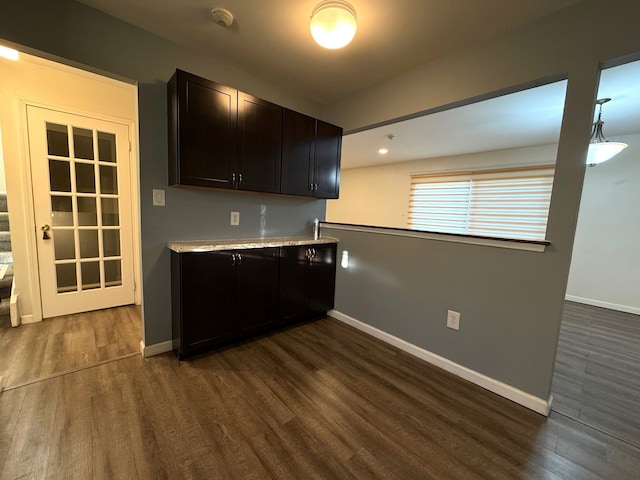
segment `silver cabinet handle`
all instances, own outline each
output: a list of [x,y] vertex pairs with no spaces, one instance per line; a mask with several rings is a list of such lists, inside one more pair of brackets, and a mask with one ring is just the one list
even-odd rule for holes
[[242,184],[243,178],[243,176],[241,172],[238,176],[239,177],[238,180],[238,185]]
[[236,266],[236,263],[239,267],[240,266],[242,262],[242,258],[241,254],[235,254],[235,253],[231,255],[231,258],[232,266]]
[[232,183],[235,184],[236,180],[236,173],[234,173],[236,172],[232,173]]
[[318,184],[317,183],[312,185],[314,185],[314,187],[313,191],[316,192],[317,192],[318,188]]

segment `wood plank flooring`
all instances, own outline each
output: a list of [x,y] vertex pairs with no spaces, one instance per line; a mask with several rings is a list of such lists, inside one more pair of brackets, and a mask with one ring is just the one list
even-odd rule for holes
[[72,315],[61,316],[31,324],[27,324],[14,328],[0,328],[0,376],[5,389],[9,388],[62,372],[85,367],[101,362],[107,361],[140,351],[139,345],[141,337],[141,315],[139,306],[127,306]]
[[566,301],[561,328],[552,391],[554,397],[553,410],[640,447],[640,316]]
[[179,363],[172,352],[150,358],[130,357],[7,391],[0,395],[0,479],[30,478],[65,479],[420,479],[640,479],[640,450],[555,413],[548,419],[430,365],[335,320],[326,318]]

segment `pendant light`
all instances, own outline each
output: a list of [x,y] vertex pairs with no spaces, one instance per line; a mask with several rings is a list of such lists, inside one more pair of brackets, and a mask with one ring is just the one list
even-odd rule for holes
[[602,130],[604,123],[601,118],[602,114],[602,105],[612,100],[610,98],[597,99],[596,103],[599,107],[598,119],[593,125],[588,152],[587,161],[587,166],[592,167],[610,159],[619,153],[629,145],[621,142],[609,142],[604,136]]
[[316,5],[311,15],[310,26],[311,33],[315,41],[321,46],[328,49],[339,49],[349,44],[354,37],[357,29],[356,14],[354,9],[350,4],[345,1],[339,0],[325,0]]

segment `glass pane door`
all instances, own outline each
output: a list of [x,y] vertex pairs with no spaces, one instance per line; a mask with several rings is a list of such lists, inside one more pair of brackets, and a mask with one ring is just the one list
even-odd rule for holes
[[128,126],[77,115],[29,106],[27,110],[36,225],[41,294],[44,317],[133,303],[133,256],[131,224],[131,204]]

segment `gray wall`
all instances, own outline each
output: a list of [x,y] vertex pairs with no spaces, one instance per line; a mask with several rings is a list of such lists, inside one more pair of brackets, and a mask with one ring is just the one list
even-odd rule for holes
[[[454,53],[393,78],[325,108],[327,118],[342,125],[349,131],[549,76],[567,73],[569,80],[547,235],[552,244],[545,253],[533,253],[487,247],[359,233],[324,230],[341,238],[340,248],[348,250],[355,266],[347,270],[338,268],[336,309],[361,321],[543,399],[549,396],[555,355],[584,172],[587,147],[600,62],[640,51],[640,30],[636,24],[640,14],[640,3],[635,0],[588,0],[573,7],[510,32],[487,43]],[[459,310],[462,315],[460,332],[447,331],[445,323],[447,309]]]
[[[166,242],[175,240],[290,235],[310,233],[310,221],[317,217],[324,218],[325,202],[270,195],[234,193],[167,187],[167,153],[166,82],[177,67],[313,116],[321,116],[321,106],[307,99],[295,96],[274,85],[211,58],[205,58],[179,46],[78,3],[68,0],[22,0],[18,2],[3,2],[0,18],[0,38],[137,81],[139,88],[139,121],[142,260],[143,273],[144,339],[147,346],[171,339],[170,316],[170,263]],[[152,188],[166,188],[166,207],[152,207]],[[229,227],[229,213],[232,209],[241,212],[241,226]]]

